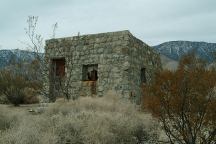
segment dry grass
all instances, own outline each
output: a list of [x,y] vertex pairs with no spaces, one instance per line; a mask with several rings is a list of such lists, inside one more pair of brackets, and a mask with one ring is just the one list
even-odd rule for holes
[[120,144],[153,143],[155,144],[158,138],[158,125],[154,121],[150,115],[139,112],[137,106],[120,99],[113,92],[102,98],[93,98],[87,97],[81,98],[75,101],[65,102],[61,100],[54,104],[50,104],[43,113],[36,115],[27,114],[26,111],[16,112],[7,108],[0,108],[0,143],[9,144]]

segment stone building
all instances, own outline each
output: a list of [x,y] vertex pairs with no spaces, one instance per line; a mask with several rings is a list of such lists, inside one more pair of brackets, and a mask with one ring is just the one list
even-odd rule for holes
[[160,56],[150,47],[146,44],[132,35],[129,31],[119,31],[117,32],[113,32],[85,35],[65,38],[51,39],[46,41],[45,56],[49,70],[47,70],[48,76],[46,78],[46,86],[49,91],[50,98],[54,98],[61,95],[60,88],[63,84],[67,88],[71,96],[74,98],[81,96],[102,96],[110,90],[116,91],[120,95],[139,103],[142,94],[141,85],[150,82],[153,77],[155,72],[161,68]]

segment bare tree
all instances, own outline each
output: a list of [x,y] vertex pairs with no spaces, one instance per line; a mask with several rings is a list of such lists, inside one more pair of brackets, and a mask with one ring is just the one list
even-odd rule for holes
[[42,62],[43,57],[41,57],[42,52],[43,54],[44,48],[44,41],[43,37],[39,34],[36,33],[36,31],[38,20],[38,16],[29,16],[27,20],[28,27],[26,28],[25,29],[26,35],[27,35],[30,42],[29,43],[25,43],[27,46],[27,48],[34,52],[35,55],[37,60],[40,60],[38,61]]
[[58,27],[58,23],[57,22],[53,25],[52,38],[55,38],[56,36],[56,31]]
[[65,64],[65,70],[66,72],[64,76],[62,77],[54,78],[53,84],[57,83],[58,87],[57,95],[62,95],[69,101],[70,99],[75,100],[76,98],[76,96],[75,95],[71,95],[71,90],[72,90],[71,86],[72,78],[74,67],[73,68],[74,55],[77,55],[77,50],[76,50],[79,45],[80,41],[80,36],[78,32],[78,36],[77,36],[75,41],[74,42],[73,51],[68,53],[69,52],[64,52],[64,50],[58,49],[54,49],[58,51],[55,52],[59,54],[59,55],[63,55],[66,59]]
[[[46,75],[45,71],[49,69],[48,68],[45,63],[46,63],[46,60],[44,58],[44,53],[43,55],[44,49],[44,40],[42,36],[36,32],[38,21],[38,16],[29,16],[27,20],[27,27],[25,28],[25,32],[28,38],[28,42],[21,42],[28,48],[26,49],[34,53],[34,59],[32,63],[36,66],[33,67],[37,74],[37,79],[41,85],[43,85],[44,82],[43,81],[44,77],[46,77]],[[41,94],[45,97],[47,98],[48,97],[48,93],[46,89],[42,86],[41,86]]]
[[[67,69],[66,74],[62,77],[57,77],[53,78],[50,76],[55,70],[54,71],[52,67],[50,67],[50,62],[52,63],[50,60],[45,58],[43,53],[45,50],[44,41],[43,37],[39,34],[36,33],[36,30],[38,21],[38,17],[36,16],[29,16],[27,22],[28,26],[25,30],[29,40],[29,43],[25,43],[30,50],[34,52],[35,56],[35,60],[39,63],[38,69],[36,70],[40,71],[40,74],[42,79],[39,79],[44,83],[43,78],[46,77],[51,79],[51,82],[54,86],[57,82],[58,84],[57,93],[53,92],[53,93],[52,97],[46,88],[41,90],[42,94],[51,99],[51,101],[55,101],[56,96],[59,94],[63,95],[67,100],[72,99],[70,98],[75,99],[75,97],[70,95],[70,86],[72,74],[72,66],[73,68],[72,62],[71,64],[73,58],[71,53],[69,56],[66,52],[62,51],[59,49],[57,49],[57,54],[66,56],[65,69]],[[56,30],[58,27],[58,23],[53,24],[52,37],[54,39],[56,35]],[[79,35],[77,38],[77,43],[74,48],[75,48],[75,50],[78,45],[79,41]],[[76,50],[73,51],[76,52]]]

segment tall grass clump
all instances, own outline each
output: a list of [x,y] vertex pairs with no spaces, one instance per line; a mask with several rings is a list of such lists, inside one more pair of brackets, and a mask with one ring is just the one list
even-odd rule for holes
[[19,120],[15,121],[13,125],[3,130],[0,135],[0,143],[13,144],[83,144],[140,144],[144,143],[146,144],[150,143],[154,144],[157,143],[158,137],[158,125],[150,115],[139,111],[137,106],[120,98],[112,93],[110,93],[101,98],[82,97],[77,100],[68,102],[60,101],[54,104],[50,104],[44,113],[37,115],[21,114]]
[[10,128],[14,123],[15,122],[18,120],[17,114],[13,112],[8,110],[5,106],[1,106],[0,109],[0,132],[4,130],[6,130]]

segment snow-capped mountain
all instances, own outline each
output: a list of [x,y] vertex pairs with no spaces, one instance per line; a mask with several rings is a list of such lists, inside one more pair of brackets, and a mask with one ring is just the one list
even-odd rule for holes
[[29,62],[27,61],[31,62],[34,59],[35,55],[33,52],[23,50],[15,49],[13,50],[0,50],[0,69],[5,67],[14,62],[24,61],[27,62],[25,61]]
[[211,63],[213,60],[212,52],[216,52],[216,43],[197,42],[185,41],[169,41],[171,42],[166,42],[159,45],[153,47],[161,54],[164,55],[169,58],[173,60],[178,61],[181,57],[182,56],[186,54],[191,51],[194,51],[197,56],[201,57],[201,58],[206,60]]

